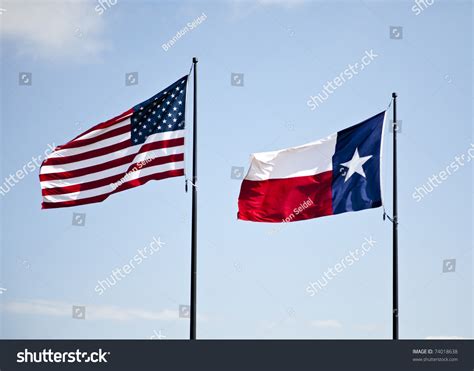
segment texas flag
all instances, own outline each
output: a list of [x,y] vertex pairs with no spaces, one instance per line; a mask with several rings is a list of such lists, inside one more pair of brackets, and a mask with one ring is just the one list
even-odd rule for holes
[[323,139],[303,145],[277,151],[256,153],[252,155],[250,168],[241,186],[238,204],[238,219],[257,222],[292,222],[347,212],[380,207],[382,203],[381,188],[381,153],[383,133],[386,112],[384,111],[358,124],[342,130]]

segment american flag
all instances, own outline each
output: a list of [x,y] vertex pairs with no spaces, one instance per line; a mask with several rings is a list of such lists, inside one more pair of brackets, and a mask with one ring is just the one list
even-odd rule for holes
[[42,209],[66,207],[102,202],[112,194],[144,184],[150,180],[157,180],[184,175],[184,145],[186,88],[188,76],[184,76],[164,90],[120,115],[93,127],[69,142],[56,148],[43,162],[39,173],[43,200]]

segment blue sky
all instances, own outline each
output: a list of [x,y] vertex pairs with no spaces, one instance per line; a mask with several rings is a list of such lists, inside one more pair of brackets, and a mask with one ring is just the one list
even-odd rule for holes
[[[399,118],[403,122],[399,141],[400,281],[400,338],[453,337],[473,338],[472,162],[466,162],[418,202],[412,194],[472,147],[472,15],[472,3],[465,1],[437,1],[416,15],[415,2],[361,1],[346,2],[263,0],[250,2],[232,1],[129,2],[121,0],[98,14],[98,2],[2,2],[1,27],[1,183],[46,150],[49,144],[61,145],[97,123],[117,115],[149,97],[188,72],[193,55],[199,57],[199,155],[198,338],[271,338],[358,339],[391,337],[391,223],[382,220],[382,208],[277,226],[235,220],[240,181],[231,178],[232,166],[247,168],[250,153],[284,148],[317,140],[386,109],[393,90],[399,93]],[[188,338],[188,319],[179,318],[179,306],[189,303],[190,225],[190,194],[185,194],[183,177],[152,183],[113,196],[98,205],[42,211],[37,167],[0,197],[1,213],[0,288],[0,333],[2,338],[149,338],[158,332],[167,339]],[[377,243],[364,257],[332,279],[324,290],[311,298],[305,288],[371,236]],[[377,56],[362,71],[336,89],[320,106],[311,111],[307,100],[371,49]],[[160,249],[100,296],[95,290],[98,280],[104,280],[156,237],[163,243]],[[384,152],[384,196],[391,213],[391,136],[387,129]],[[206,20],[185,34],[166,52],[161,46],[204,12]],[[244,73],[244,86],[231,86],[231,73]],[[85,320],[72,318],[72,306],[85,306]],[[125,74],[138,72],[138,85],[125,86]],[[84,226],[72,225],[73,213],[86,213]],[[454,271],[443,273],[448,264],[445,259],[456,259]],[[390,26],[403,27],[390,32]]]

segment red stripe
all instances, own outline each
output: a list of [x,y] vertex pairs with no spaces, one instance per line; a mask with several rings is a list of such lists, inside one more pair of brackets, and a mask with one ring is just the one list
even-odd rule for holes
[[[93,150],[79,154],[75,155],[53,158],[49,158],[43,162],[43,166],[46,165],[58,165],[76,162],[93,158],[97,157],[118,151],[132,146],[131,139],[127,139],[127,140],[105,147]],[[171,139],[158,142],[162,145],[158,148],[165,148],[182,145],[184,144],[184,136],[179,138]],[[142,146],[142,149],[147,147],[154,143],[150,143]],[[143,151],[147,151],[146,149]]]
[[119,181],[128,173],[133,173],[132,169],[135,167],[138,170],[158,165],[175,162],[184,161],[184,153],[178,154],[154,158],[154,159],[146,163],[135,163],[129,166],[129,168],[125,172],[112,176],[84,183],[62,187],[46,188],[42,189],[42,196],[54,195],[58,195],[82,191],[88,190],[112,184]]
[[[178,146],[184,144],[184,137],[183,142],[180,144],[171,145],[170,143],[165,143],[163,147],[163,141],[152,142],[152,143],[142,146],[138,152],[133,154],[128,155],[123,157],[99,164],[75,170],[55,173],[40,174],[40,181],[58,180],[65,179],[73,178],[98,172],[126,164],[131,162],[138,154],[146,152],[153,150],[165,148],[170,148],[174,146]],[[180,143],[178,140],[172,143]]]
[[117,116],[111,119],[104,122],[100,123],[93,127],[89,129],[72,140],[73,141],[79,138],[84,135],[89,133],[95,130],[108,128],[109,127],[120,122],[125,120],[128,117],[132,115],[134,111],[133,108],[132,108]]
[[272,179],[260,181],[243,180],[238,202],[239,208],[238,219],[259,222],[272,222],[276,223],[289,222],[314,218],[333,214],[332,205],[332,170],[314,175],[280,179]]
[[63,145],[56,147],[55,150],[59,150],[71,148],[76,148],[92,144],[100,141],[106,139],[119,135],[126,133],[131,131],[131,124],[126,125],[117,128],[105,133],[96,136],[91,138],[83,139],[79,139],[71,141]]
[[131,140],[127,138],[127,140],[108,146],[89,151],[75,155],[60,157],[48,158],[43,162],[43,166],[58,165],[70,163],[85,160],[115,152],[129,147],[132,145]]
[[40,181],[60,180],[65,179],[73,178],[94,173],[98,172],[119,166],[126,164],[131,162],[137,154],[132,154],[127,156],[99,164],[75,170],[55,173],[40,174]]
[[172,170],[160,173],[154,174],[124,183],[123,185],[110,193],[106,194],[83,199],[60,202],[42,202],[42,208],[45,209],[69,207],[88,204],[101,202],[110,196],[111,194],[119,192],[138,186],[142,185],[146,183],[150,180],[159,180],[168,178],[172,177],[183,176],[185,170],[182,169],[178,170]]

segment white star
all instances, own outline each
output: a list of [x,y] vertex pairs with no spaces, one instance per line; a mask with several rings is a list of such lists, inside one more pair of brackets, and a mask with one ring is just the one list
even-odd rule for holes
[[171,113],[168,113],[168,117],[171,117],[172,116]]
[[181,105],[182,103],[182,101],[177,102]]
[[365,178],[366,176],[363,168],[362,165],[369,160],[372,156],[372,155],[368,156],[360,157],[358,151],[357,147],[356,149],[351,160],[340,165],[347,167],[348,169],[344,182],[345,182],[356,172]]
[[173,122],[176,122],[178,120],[175,118],[174,117]]
[[170,124],[167,126],[170,128],[173,126]]
[[173,107],[173,111],[176,111],[178,109],[175,107]]

